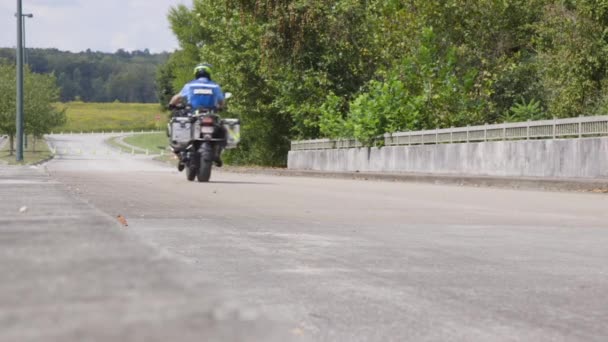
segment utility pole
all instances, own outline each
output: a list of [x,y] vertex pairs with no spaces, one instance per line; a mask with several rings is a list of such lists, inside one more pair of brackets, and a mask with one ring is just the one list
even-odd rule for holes
[[[28,66],[28,55],[26,41],[26,19],[24,18],[33,18],[33,14],[29,13],[27,14],[22,14],[22,48],[23,53],[22,56],[24,62],[23,63],[24,68]],[[28,145],[28,139],[27,132],[25,132],[24,128],[22,125],[23,136],[25,149],[27,149]]]
[[24,126],[23,107],[23,52],[22,23],[23,19],[22,12],[22,0],[17,0],[17,41],[16,58],[17,66],[16,74],[17,78],[16,111],[16,144],[17,142],[16,151],[16,161],[19,162],[23,161],[23,130]]

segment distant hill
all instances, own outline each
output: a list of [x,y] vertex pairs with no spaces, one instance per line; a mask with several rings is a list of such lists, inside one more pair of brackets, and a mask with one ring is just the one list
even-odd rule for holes
[[[166,61],[170,55],[169,53],[152,54],[147,50],[126,51],[121,49],[113,53],[96,52],[89,50],[77,53],[62,51],[55,49],[27,49],[27,62],[32,71],[38,73],[54,73],[61,90],[61,100],[66,102],[76,100],[88,102],[119,102],[154,103],[158,102],[155,81],[156,70],[158,66]],[[15,63],[15,50],[11,48],[0,48],[0,62]]]

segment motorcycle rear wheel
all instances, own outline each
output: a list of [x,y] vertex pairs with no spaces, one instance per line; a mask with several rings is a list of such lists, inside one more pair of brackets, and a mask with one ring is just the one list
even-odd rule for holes
[[199,182],[208,182],[211,175],[212,163],[213,162],[205,160],[202,156],[201,158],[200,167],[197,174],[197,178]]
[[199,168],[197,173],[197,177],[199,182],[208,182],[210,178],[211,174],[212,165],[213,159],[214,145],[208,142],[206,142],[201,146],[200,150],[200,161]]

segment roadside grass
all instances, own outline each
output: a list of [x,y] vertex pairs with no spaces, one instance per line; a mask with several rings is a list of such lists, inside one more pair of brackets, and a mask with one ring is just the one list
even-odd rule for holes
[[124,142],[128,144],[133,146],[138,147],[144,150],[148,150],[152,153],[160,153],[160,151],[166,151],[168,144],[168,139],[165,132],[159,132],[155,133],[150,133],[138,134],[130,136],[124,138]]
[[[116,149],[120,150],[124,153],[130,153],[132,152],[132,148],[119,142],[120,137],[113,137],[106,140],[105,139],[105,143]],[[139,153],[141,152],[135,151],[133,152],[135,153]]]
[[14,150],[12,155],[10,155],[10,144],[8,140],[0,150],[0,163],[5,163],[11,165],[29,165],[37,163],[50,158],[53,155],[44,139],[36,139],[36,151],[33,150],[34,145],[32,136],[28,136],[28,146],[24,150],[23,158],[23,162],[16,162],[16,153]]
[[168,153],[167,148],[167,138],[165,133],[155,132],[157,133],[140,133],[133,135],[124,137],[124,136],[113,137],[106,140],[105,143],[114,148],[120,150],[124,153],[146,154],[146,149],[149,154],[163,154]]
[[[166,125],[167,116],[161,110],[158,104],[134,103],[99,103],[70,102],[54,104],[59,110],[65,109],[67,118],[66,124],[53,130],[55,132],[85,132],[118,131],[145,130],[156,130],[161,129]],[[159,117],[159,122],[155,119]]]

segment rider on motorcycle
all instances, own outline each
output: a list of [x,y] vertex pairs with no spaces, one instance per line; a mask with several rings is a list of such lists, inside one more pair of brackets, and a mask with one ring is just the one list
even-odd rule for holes
[[[201,63],[194,68],[194,73],[195,79],[185,84],[180,93],[173,96],[169,103],[170,108],[174,108],[180,104],[185,99],[187,103],[191,108],[192,112],[203,110],[220,111],[224,106],[224,95],[220,86],[211,80],[211,64]],[[217,167],[221,167],[223,163],[219,154],[215,161]],[[180,162],[177,168],[181,171],[185,166]]]
[[185,84],[180,92],[172,97],[169,104],[171,106],[176,106],[185,98],[187,102],[192,108],[193,112],[200,109],[219,110],[224,106],[224,95],[219,85],[211,80],[211,65],[204,63],[197,65],[194,69],[194,73],[195,79]]

